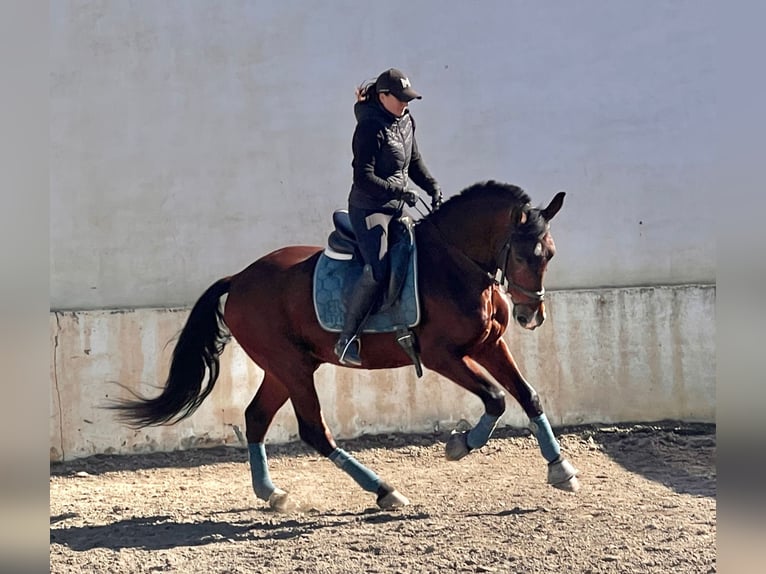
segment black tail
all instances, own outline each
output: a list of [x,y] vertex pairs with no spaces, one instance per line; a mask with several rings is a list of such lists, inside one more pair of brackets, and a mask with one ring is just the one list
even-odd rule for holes
[[[223,320],[219,302],[220,297],[230,290],[230,278],[224,278],[211,285],[197,301],[192,309],[174,350],[168,377],[163,391],[158,397],[149,399],[138,396],[135,400],[122,400],[107,408],[119,411],[119,418],[128,424],[138,428],[153,425],[174,424],[191,415],[201,404],[213,389],[219,374],[219,358],[230,337]],[[209,374],[207,384],[203,387],[206,370]]]

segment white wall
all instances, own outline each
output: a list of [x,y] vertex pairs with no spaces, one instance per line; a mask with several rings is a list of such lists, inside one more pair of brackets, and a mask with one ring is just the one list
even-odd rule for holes
[[351,2],[166,0],[162,2],[98,2],[77,0],[50,3],[50,172],[51,206],[50,288],[52,309],[87,309],[184,306],[192,303],[212,280],[237,271],[259,256],[281,245],[324,241],[333,209],[344,206],[350,181],[353,87],[391,65],[405,69],[425,98],[413,104],[421,149],[448,196],[476,181],[492,177],[526,187],[536,203],[547,202],[559,188],[570,192],[553,228],[559,252],[549,275],[548,288],[711,282],[715,280],[710,143],[716,129],[713,3],[689,1],[659,2],[554,1],[542,3],[499,0],[476,2],[407,1]]
[[[526,378],[537,390],[554,427],[595,422],[651,421],[667,419],[714,422],[716,410],[715,287],[674,287],[552,292],[548,304],[549,320],[532,334],[512,325],[505,336]],[[100,408],[113,398],[130,396],[112,383],[119,382],[144,395],[155,396],[166,377],[173,344],[166,345],[182,327],[188,311],[146,309],[128,312],[90,311],[51,313],[51,377],[50,460],[67,460],[102,453],[130,453],[172,450],[220,444],[240,444],[234,426],[244,435],[244,411],[261,381],[262,373],[234,342],[227,347],[221,361],[221,377],[215,389],[194,416],[177,425],[133,431],[118,423],[111,412]],[[381,371],[355,371],[323,365],[314,376],[327,423],[338,439],[389,432],[432,432],[437,425],[443,431],[454,427],[461,418],[475,424],[483,409],[479,399],[429,370],[418,380],[412,367]],[[267,443],[297,440],[297,424],[289,402],[278,414],[267,436]],[[501,426],[523,427],[528,423],[520,407],[509,395]]]

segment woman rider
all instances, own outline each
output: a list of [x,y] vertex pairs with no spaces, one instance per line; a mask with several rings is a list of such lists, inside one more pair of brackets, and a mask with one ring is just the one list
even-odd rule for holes
[[409,101],[423,97],[412,89],[409,79],[399,70],[392,68],[380,74],[375,82],[358,88],[354,110],[357,122],[352,141],[353,161],[353,181],[348,200],[348,211],[364,264],[363,271],[354,288],[347,307],[343,328],[334,350],[342,365],[361,366],[358,332],[376,300],[381,286],[387,278],[389,270],[388,245],[389,223],[401,214],[404,204],[414,206],[419,198],[418,192],[409,186],[411,180],[430,195],[433,210],[441,204],[442,196],[439,185],[429,172],[418,150],[415,135],[415,123],[408,109]]

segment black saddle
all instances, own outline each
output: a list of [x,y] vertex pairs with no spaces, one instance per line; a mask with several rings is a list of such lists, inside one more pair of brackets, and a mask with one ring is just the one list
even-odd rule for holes
[[[380,308],[384,310],[395,302],[401,291],[407,273],[414,242],[413,229],[413,221],[407,215],[403,215],[398,218],[392,220],[389,226],[389,248],[388,253],[391,271],[388,283],[388,288]],[[336,210],[332,216],[334,228],[328,237],[325,253],[330,258],[342,260],[354,260],[361,263],[362,259],[358,247],[357,239],[351,224],[348,210]]]

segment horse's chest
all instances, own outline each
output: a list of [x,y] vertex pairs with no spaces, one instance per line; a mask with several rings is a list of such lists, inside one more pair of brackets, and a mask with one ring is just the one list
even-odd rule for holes
[[484,339],[488,342],[493,342],[500,338],[504,333],[509,323],[510,315],[510,307],[507,299],[496,286],[491,286],[484,294],[484,311],[483,315]]

